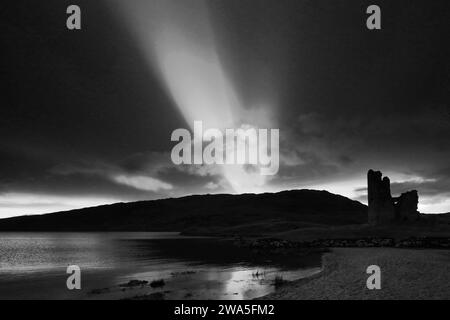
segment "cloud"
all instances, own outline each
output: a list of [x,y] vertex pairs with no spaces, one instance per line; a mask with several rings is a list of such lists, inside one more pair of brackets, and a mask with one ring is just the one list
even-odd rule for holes
[[87,196],[66,196],[50,194],[40,193],[8,192],[6,193],[0,193],[0,218],[29,214],[40,214],[52,212],[62,211],[115,203],[119,201],[117,198],[111,197]]
[[391,183],[391,189],[394,194],[398,194],[405,191],[410,190],[419,190],[420,195],[436,197],[437,196],[450,196],[450,179],[446,178],[434,179],[430,179],[422,181],[415,181],[397,182]]
[[[375,39],[351,23],[361,15],[343,2],[332,5],[332,10],[322,10],[303,1],[291,1],[289,6],[273,1],[256,10],[252,2],[213,1],[207,5],[217,37],[213,43],[219,54],[222,68],[245,109],[232,116],[248,123],[275,125],[280,129],[280,171],[264,187],[266,191],[296,188],[320,188],[363,199],[366,191],[354,189],[365,184],[367,169],[374,168],[391,177],[393,193],[418,188],[421,201],[442,204],[429,212],[450,211],[449,191],[450,172],[436,169],[447,167],[450,154],[449,143],[449,51],[443,39],[448,21],[444,1],[434,1],[423,6],[388,2],[392,12],[409,12],[396,17],[394,26]],[[90,35],[80,40],[65,36],[58,42],[50,41],[57,35],[49,31],[45,23],[23,19],[1,20],[2,29],[7,31],[11,45],[4,49],[5,101],[0,118],[0,192],[62,196],[112,198],[122,202],[208,192],[217,184],[224,193],[232,189],[228,182],[221,180],[223,168],[216,166],[175,166],[170,159],[170,134],[174,129],[189,126],[157,73],[147,69],[149,55],[142,54],[141,37],[129,37],[121,21],[116,21],[100,2],[91,1],[88,6],[100,14],[103,29],[86,31]],[[55,17],[46,15],[53,4],[41,4],[32,9],[50,21]],[[25,50],[23,40],[31,26],[38,36],[28,39]],[[179,33],[192,30],[191,20],[183,19],[186,26]],[[402,173],[423,178],[419,180],[399,178]],[[302,19],[285,19],[291,15],[295,16],[303,11]],[[182,79],[206,73],[196,70]],[[195,41],[186,45],[193,48],[197,43],[197,33],[192,35]],[[216,100],[206,111],[218,110]],[[267,116],[254,111],[259,108],[266,109]],[[17,6],[11,2],[9,11],[14,12]],[[187,89],[197,82],[185,82]],[[198,112],[199,121],[207,115]],[[175,73],[172,83],[180,82]],[[320,30],[313,27],[321,20]],[[203,91],[195,90],[202,99]],[[195,8],[188,10],[195,16]],[[244,177],[237,171],[237,179]],[[215,94],[206,92],[207,98]]]
[[[450,170],[446,169],[447,170],[440,170],[428,176],[422,176],[410,174],[409,175],[403,174],[395,174],[383,173],[384,175],[389,177],[391,181],[391,193],[394,195],[398,195],[409,190],[418,190],[419,194],[420,195],[428,197],[441,197],[450,195],[450,175],[445,175],[444,172]],[[361,193],[367,193],[367,188],[365,185],[364,187],[356,188],[354,192]]]
[[124,185],[139,190],[156,192],[162,190],[173,190],[173,185],[156,178],[160,171],[166,170],[172,166],[169,160],[165,159],[162,153],[153,152],[149,154],[140,153],[132,155],[118,162],[118,164],[109,164],[99,161],[84,161],[73,164],[73,163],[58,165],[51,169],[52,174],[67,176],[80,175],[100,177],[118,184]]
[[220,186],[216,183],[212,182],[208,182],[204,187],[209,190],[215,190],[219,188]]
[[112,180],[117,183],[132,187],[139,190],[149,191],[156,192],[162,190],[169,190],[174,189],[172,185],[151,177],[141,176],[134,176],[118,175],[113,177],[112,176]]

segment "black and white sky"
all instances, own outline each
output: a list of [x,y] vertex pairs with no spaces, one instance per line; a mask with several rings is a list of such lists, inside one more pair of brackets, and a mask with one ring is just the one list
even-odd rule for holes
[[[365,202],[366,171],[371,168],[380,170],[391,178],[393,195],[413,188],[419,191],[421,212],[450,212],[450,45],[450,1],[399,0],[395,1],[333,0],[126,0],[50,0],[42,1],[14,0],[0,3],[1,73],[0,132],[0,217],[57,211],[107,203],[181,196],[196,193],[228,193],[276,191],[301,188],[324,189]],[[193,118],[203,117],[219,119],[236,105],[239,110],[239,118],[280,129],[280,169],[277,175],[255,183],[247,183],[237,188],[213,167],[173,165],[170,156],[172,131],[177,128],[191,128]],[[66,28],[66,8],[71,4],[78,4],[82,11],[82,30],[70,31]],[[380,5],[382,12],[382,30],[369,31],[366,27],[366,8],[372,4]]]

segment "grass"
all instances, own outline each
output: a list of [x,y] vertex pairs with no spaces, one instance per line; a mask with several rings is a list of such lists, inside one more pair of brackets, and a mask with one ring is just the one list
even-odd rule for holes
[[282,286],[288,282],[287,280],[283,280],[285,279],[280,275],[276,275],[276,276],[273,283],[276,289],[277,288],[278,288]]

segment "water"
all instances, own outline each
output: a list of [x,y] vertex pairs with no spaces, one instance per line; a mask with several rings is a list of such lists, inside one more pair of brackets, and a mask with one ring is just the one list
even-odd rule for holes
[[[156,297],[167,299],[250,299],[262,296],[276,290],[274,283],[275,276],[289,281],[307,277],[320,271],[320,256],[316,255],[293,259],[272,260],[273,257],[253,253],[249,250],[236,248],[227,241],[211,238],[181,236],[177,233],[0,233],[0,299],[117,299],[143,297]],[[82,272],[82,290],[68,290],[66,286],[66,270],[68,265],[78,265]],[[148,281],[148,285],[131,287],[122,286],[132,280]],[[154,288],[149,285],[152,281],[164,279],[164,286]]]

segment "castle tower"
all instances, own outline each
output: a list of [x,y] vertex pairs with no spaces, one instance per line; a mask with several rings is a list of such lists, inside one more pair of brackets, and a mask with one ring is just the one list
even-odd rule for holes
[[390,186],[390,181],[388,177],[382,178],[382,173],[379,171],[368,170],[368,203],[369,207],[368,212],[368,220],[369,224],[373,225],[386,224],[392,223],[395,219],[395,210],[393,200],[391,195]]

